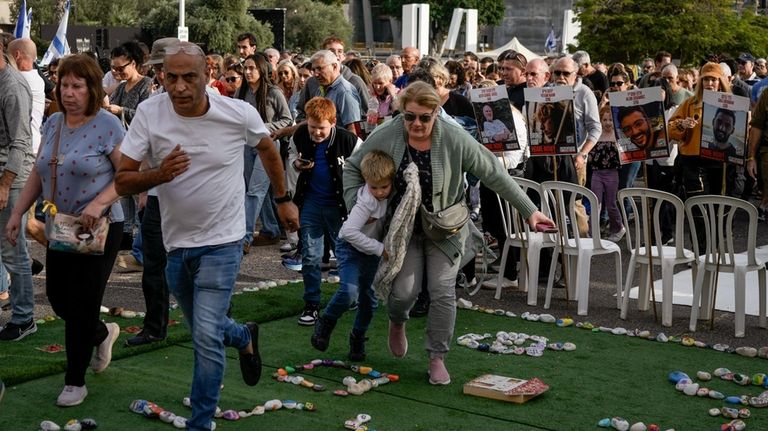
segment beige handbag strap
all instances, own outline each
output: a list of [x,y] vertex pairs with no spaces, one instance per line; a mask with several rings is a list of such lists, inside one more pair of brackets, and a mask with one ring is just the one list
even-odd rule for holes
[[59,163],[59,147],[61,130],[63,126],[65,119],[64,115],[62,115],[62,119],[59,123],[56,133],[54,141],[54,145],[52,149],[51,158],[49,163],[51,172],[51,190],[49,198],[49,202],[53,204],[54,203],[55,193],[56,189],[57,167]]

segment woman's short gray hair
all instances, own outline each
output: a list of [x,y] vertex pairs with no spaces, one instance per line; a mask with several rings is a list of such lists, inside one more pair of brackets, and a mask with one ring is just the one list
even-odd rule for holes
[[371,79],[374,80],[378,79],[382,79],[387,82],[392,82],[393,78],[393,74],[391,69],[387,64],[380,63],[373,67],[371,71]]

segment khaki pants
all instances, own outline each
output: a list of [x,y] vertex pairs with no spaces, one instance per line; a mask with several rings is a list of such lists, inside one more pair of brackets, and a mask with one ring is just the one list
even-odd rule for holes
[[[580,237],[589,237],[589,219],[584,206],[581,201],[576,201],[575,204],[576,221],[579,231]],[[586,182],[587,166],[586,168],[586,163],[580,168],[576,168],[578,185],[585,186]],[[590,210],[594,211],[599,210],[599,208],[593,208]]]

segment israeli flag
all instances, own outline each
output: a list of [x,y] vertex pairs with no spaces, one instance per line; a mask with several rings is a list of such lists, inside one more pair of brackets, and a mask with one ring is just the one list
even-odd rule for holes
[[30,38],[30,33],[32,14],[32,10],[27,10],[26,4],[26,0],[22,0],[19,11],[19,15],[17,21],[14,33],[14,38]]
[[56,34],[51,43],[41,62],[41,66],[46,66],[55,58],[59,58],[64,56],[70,54],[70,49],[66,37],[70,7],[70,0],[67,0],[62,18],[58,28]]
[[549,33],[546,39],[545,44],[545,49],[547,52],[551,52],[555,50],[557,46],[556,38],[555,36],[554,29],[552,28]]

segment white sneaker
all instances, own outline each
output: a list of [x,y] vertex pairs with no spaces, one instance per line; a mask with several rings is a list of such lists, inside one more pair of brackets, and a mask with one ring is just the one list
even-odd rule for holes
[[62,407],[69,407],[78,405],[82,403],[88,394],[87,389],[85,385],[81,386],[77,386],[65,385],[62,391],[58,397],[56,404]]
[[614,242],[618,242],[623,238],[626,233],[626,229],[622,225],[622,228],[617,232],[611,234],[607,236],[606,240]]
[[[497,289],[497,284],[498,278],[494,276],[494,277],[487,279],[482,283],[481,287],[484,289]],[[518,279],[510,280],[503,276],[501,283],[502,288],[518,288]]]
[[94,358],[91,363],[91,367],[94,373],[101,373],[108,367],[111,361],[112,353],[112,348],[118,337],[120,332],[119,324],[110,322],[111,323],[106,323],[108,334],[106,338],[98,347]]

